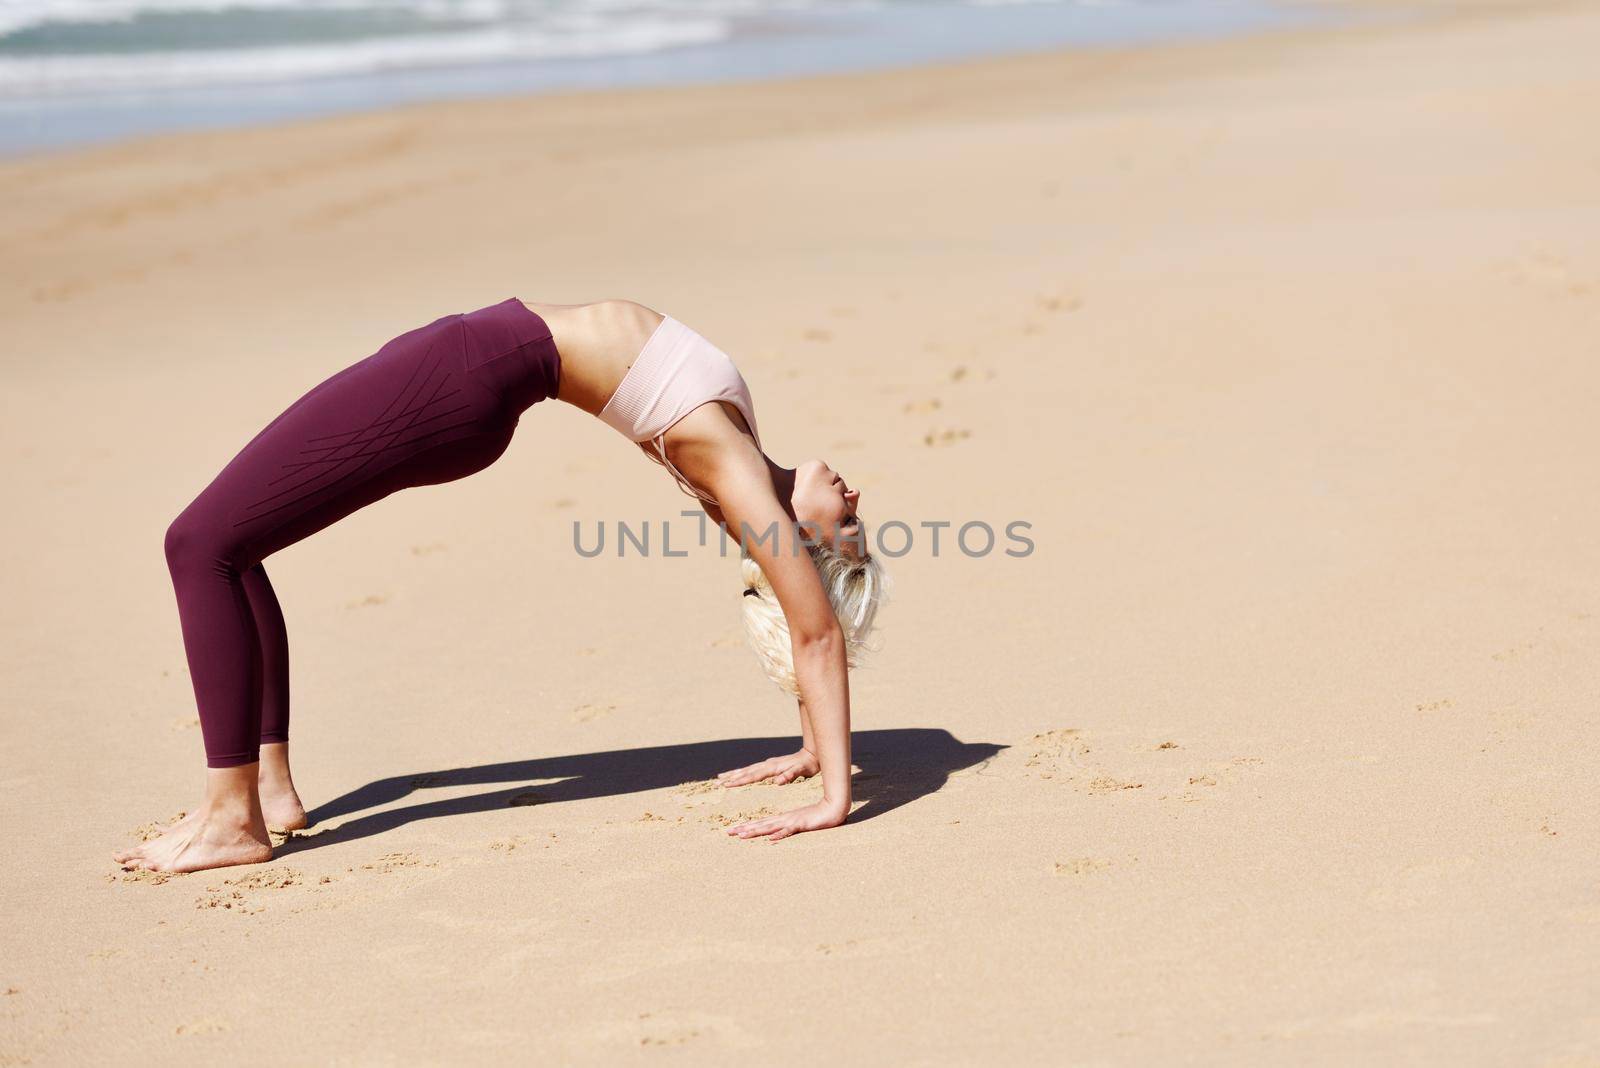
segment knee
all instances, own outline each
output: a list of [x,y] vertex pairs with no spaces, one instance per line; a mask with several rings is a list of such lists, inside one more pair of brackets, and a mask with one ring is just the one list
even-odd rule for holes
[[164,540],[164,554],[170,569],[177,569],[192,554],[193,548],[197,543],[200,532],[189,511],[184,511],[166,529]]
[[164,554],[170,570],[176,573],[197,566],[208,566],[228,561],[231,555],[227,542],[226,532],[221,525],[191,506],[179,515],[167,528],[164,540]]

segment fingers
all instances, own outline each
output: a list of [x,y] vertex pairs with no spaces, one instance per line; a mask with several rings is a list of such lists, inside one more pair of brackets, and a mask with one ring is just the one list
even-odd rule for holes
[[728,833],[743,838],[766,835],[776,828],[781,820],[781,817],[769,817],[764,819],[741,823],[729,829]]
[[719,773],[717,778],[725,785],[740,785],[766,777],[770,772],[767,767],[773,763],[772,759],[744,767]]
[[778,841],[797,833],[804,829],[796,818],[790,814],[782,814],[758,820],[748,821],[728,829],[728,834],[744,839],[756,838],[766,836],[772,841]]
[[770,759],[742,768],[721,772],[717,777],[720,784],[726,787],[739,786],[766,780],[786,772],[792,766],[783,758],[770,758]]

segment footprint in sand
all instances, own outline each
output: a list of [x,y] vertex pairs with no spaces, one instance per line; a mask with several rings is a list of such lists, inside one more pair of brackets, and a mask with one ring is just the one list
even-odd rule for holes
[[509,799],[507,803],[508,807],[527,807],[537,805],[545,802],[546,798],[537,791],[533,790],[526,790]]
[[903,411],[910,414],[926,414],[938,410],[942,407],[942,402],[936,397],[922,400],[906,402],[903,406]]
[[1108,869],[1113,866],[1113,861],[1103,858],[1081,857],[1062,862],[1056,862],[1053,867],[1053,873],[1058,876],[1080,876],[1091,875]]
[[947,447],[971,437],[971,431],[963,428],[928,431],[923,438],[924,445],[930,447]]
[[1140,782],[1119,779],[1108,775],[1100,775],[1091,780],[1087,785],[1087,792],[1094,794],[1100,794],[1117,793],[1122,791],[1142,789],[1144,784]]
[[616,710],[616,705],[584,704],[575,709],[572,721],[580,723],[589,722],[609,715]]
[[638,1045],[642,1047],[659,1047],[683,1045],[700,1037],[703,1033],[700,1028],[692,1024],[676,1021],[661,1014],[647,1012],[638,1014],[638,1028],[642,1033],[637,1037]]
[[178,1036],[188,1036],[223,1033],[231,1030],[230,1025],[223,1021],[214,1019],[204,1019],[190,1023],[178,1025],[173,1032]]
[[511,852],[529,840],[527,836],[513,836],[507,839],[496,840],[489,843],[489,849],[498,851]]
[[742,1051],[742,1055],[722,1056],[722,1060],[755,1061],[759,1052],[765,1052],[765,1045],[732,1017],[692,1010],[663,1008],[622,1018],[593,1037],[647,1049],[681,1047],[706,1041],[713,1041],[719,1051],[732,1050]]
[[1051,779],[1083,769],[1081,758],[1090,752],[1078,729],[1057,729],[1034,735],[1028,744],[1031,750],[1024,766],[1024,774],[1044,779]]
[[813,327],[807,329],[802,332],[801,336],[804,340],[821,343],[825,343],[831,340],[833,336],[832,332],[822,328]]
[[385,604],[388,599],[388,595],[384,594],[370,594],[360,599],[348,602],[345,607],[348,609],[356,609],[373,606],[377,606]]
[[[516,835],[506,839],[495,840],[489,843],[489,849],[508,853],[525,846],[530,846],[535,842],[534,836]],[[547,839],[539,841],[542,848],[548,849],[557,836],[553,832],[548,834]]]
[[206,887],[207,893],[196,899],[196,909],[221,909],[243,915],[259,914],[267,908],[261,895],[283,891],[292,887],[303,886],[306,880],[302,872],[294,868],[284,867],[260,871],[222,880]]
[[199,719],[195,716],[183,716],[173,720],[170,726],[172,730],[185,730],[199,727]]
[[389,874],[398,870],[416,867],[438,867],[437,862],[425,862],[413,854],[406,852],[397,852],[384,855],[376,860],[362,865],[362,870],[374,871],[380,874]]
[[1261,763],[1261,758],[1247,756],[1234,758],[1226,762],[1215,764],[1204,770],[1185,772],[1184,786],[1174,793],[1160,795],[1159,801],[1174,800],[1181,803],[1195,803],[1215,795],[1210,792],[1218,789],[1225,795],[1226,791],[1221,788],[1234,785],[1238,780],[1241,772]]
[[445,542],[434,542],[426,544],[411,546],[411,554],[418,556],[423,556],[447,550],[448,546]]
[[1082,307],[1082,300],[1075,295],[1064,292],[1040,294],[1036,299],[1036,305],[1039,310],[1053,313],[1074,311]]

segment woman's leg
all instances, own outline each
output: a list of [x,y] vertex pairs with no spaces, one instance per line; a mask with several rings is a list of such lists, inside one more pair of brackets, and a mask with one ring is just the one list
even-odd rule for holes
[[397,338],[373,356],[336,374],[299,399],[252,439],[168,528],[165,545],[207,755],[208,796],[201,810],[156,840],[117,855],[125,865],[184,871],[258,860],[270,854],[259,790],[261,745],[265,738],[286,771],[287,706],[287,644],[280,613],[261,563],[267,556],[402,488],[451,481],[485,468],[504,452],[522,410],[542,395],[524,384],[554,382],[559,358],[547,334],[518,321],[508,348],[497,339],[487,357],[465,317],[449,316]]
[[260,701],[260,762],[258,780],[262,810],[268,828],[283,831],[300,829],[306,825],[306,813],[292,781],[288,752],[288,730],[290,714],[290,690],[288,637],[280,605],[263,565],[258,563],[242,573],[242,585],[250,604],[257,635],[261,669]]

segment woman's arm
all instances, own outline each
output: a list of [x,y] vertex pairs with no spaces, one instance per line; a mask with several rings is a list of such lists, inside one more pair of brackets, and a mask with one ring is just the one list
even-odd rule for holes
[[815,569],[794,525],[774,494],[766,466],[757,449],[720,449],[714,469],[704,472],[712,494],[720,501],[726,527],[763,571],[782,609],[789,629],[796,682],[802,699],[803,728],[809,716],[812,752],[817,756],[824,796],[820,803],[731,827],[728,833],[747,838],[768,835],[776,840],[799,832],[837,826],[845,821],[851,802],[850,774],[851,764],[848,677],[844,636]]
[[[813,729],[808,710],[802,697],[797,702],[801,727],[802,747],[794,753],[777,756],[749,765],[719,773],[717,777],[720,784],[727,788],[766,781],[779,785],[818,774],[820,768],[817,760]],[[726,531],[726,517],[717,505],[709,501],[701,501],[702,510],[720,527]]]
[[814,734],[808,709],[803,698],[797,701],[801,724],[802,747],[794,753],[777,756],[740,768],[719,773],[717,781],[726,788],[766,781],[779,785],[818,774],[820,767],[816,755]]

